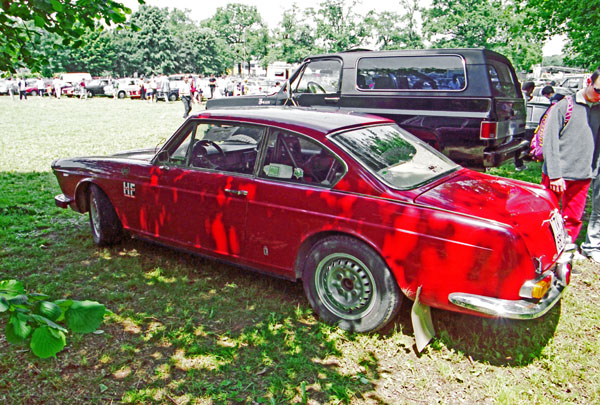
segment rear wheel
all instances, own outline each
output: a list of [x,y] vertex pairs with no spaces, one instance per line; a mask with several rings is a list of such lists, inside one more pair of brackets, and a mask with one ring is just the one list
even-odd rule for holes
[[175,94],[170,94],[168,98],[169,98],[169,100],[173,102],[177,100],[177,95]]
[[110,201],[104,192],[100,188],[95,185],[91,185],[89,195],[89,216],[93,239],[96,244],[100,246],[104,246],[116,243],[122,238],[123,230],[122,225]]
[[31,92],[31,96],[35,97],[36,95],[37,97],[38,93],[36,90],[32,90]]
[[91,98],[95,95],[94,94],[92,91],[88,90],[87,93],[87,98]]
[[124,99],[126,97],[126,93],[124,91],[120,91],[119,93],[118,91],[118,98],[120,99]]
[[383,259],[367,245],[352,238],[344,236],[332,236],[319,241],[311,250],[306,261],[303,276],[303,286],[309,302],[320,317],[327,322],[334,324],[345,330],[359,332],[366,332],[383,328],[396,314],[400,307],[402,295],[394,277]]

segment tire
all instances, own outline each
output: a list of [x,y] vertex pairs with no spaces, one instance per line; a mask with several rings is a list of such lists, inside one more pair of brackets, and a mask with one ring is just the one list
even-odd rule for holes
[[176,101],[177,101],[178,96],[174,94],[170,94],[168,97],[169,101],[173,102]]
[[118,98],[120,99],[124,99],[126,97],[126,93],[124,91],[120,91],[119,93],[118,91]]
[[354,332],[367,332],[380,329],[392,320],[399,310],[402,299],[402,294],[388,266],[374,250],[353,238],[344,236],[331,236],[320,241],[312,247],[308,255],[303,272],[303,286],[308,300],[315,311],[324,321],[336,325],[342,329]]
[[98,246],[105,246],[113,244],[121,240],[123,233],[123,227],[110,201],[104,192],[97,185],[91,185],[88,196],[89,198],[89,217],[93,240]]
[[87,93],[87,98],[91,98],[95,95],[94,94],[92,91],[88,90]]
[[38,94],[39,93],[35,90],[32,90],[31,92],[31,96],[36,97]]

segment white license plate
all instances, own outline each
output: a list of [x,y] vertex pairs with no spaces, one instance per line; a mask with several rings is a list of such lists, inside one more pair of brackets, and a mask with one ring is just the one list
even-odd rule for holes
[[561,252],[565,247],[567,242],[568,234],[564,226],[564,222],[562,217],[558,211],[555,211],[552,215],[551,220],[550,218],[550,223],[554,236],[557,252]]

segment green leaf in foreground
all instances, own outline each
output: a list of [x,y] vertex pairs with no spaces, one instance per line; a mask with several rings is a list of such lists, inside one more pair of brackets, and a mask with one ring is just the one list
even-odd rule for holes
[[41,358],[46,358],[54,356],[66,346],[66,335],[61,331],[51,331],[48,326],[41,326],[34,331],[30,345],[32,352],[37,356]]
[[94,331],[99,327],[103,320],[106,310],[105,306],[97,302],[91,301],[75,301],[70,307],[65,314],[65,317],[67,325],[72,331],[79,333],[89,333]]
[[27,338],[31,332],[32,328],[27,324],[27,316],[22,314],[14,313],[9,320],[9,324],[11,325],[15,336],[21,339]]
[[20,281],[14,280],[0,280],[0,295],[4,296],[8,298],[14,297],[25,293],[24,286]]

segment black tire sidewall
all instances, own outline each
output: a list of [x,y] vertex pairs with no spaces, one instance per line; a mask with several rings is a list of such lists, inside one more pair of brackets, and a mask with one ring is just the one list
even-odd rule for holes
[[[345,330],[356,332],[367,332],[377,330],[385,326],[398,312],[402,299],[402,294],[391,272],[385,262],[375,251],[365,244],[353,238],[344,236],[333,236],[322,240],[313,246],[306,258],[303,275],[303,284],[306,296],[313,308],[322,319]],[[353,256],[364,264],[369,270],[375,283],[376,293],[374,297],[375,303],[371,310],[358,320],[350,320],[344,319],[333,313],[322,303],[316,290],[315,273],[318,265],[325,257],[336,253],[341,253]]]
[[[89,199],[89,217],[92,234],[94,242],[100,246],[104,246],[112,244],[120,240],[122,233],[122,225],[109,199],[103,191],[99,187],[93,185],[90,186]],[[95,200],[98,213],[98,232],[96,232],[94,225],[94,221],[91,208],[92,204],[92,198]]]

